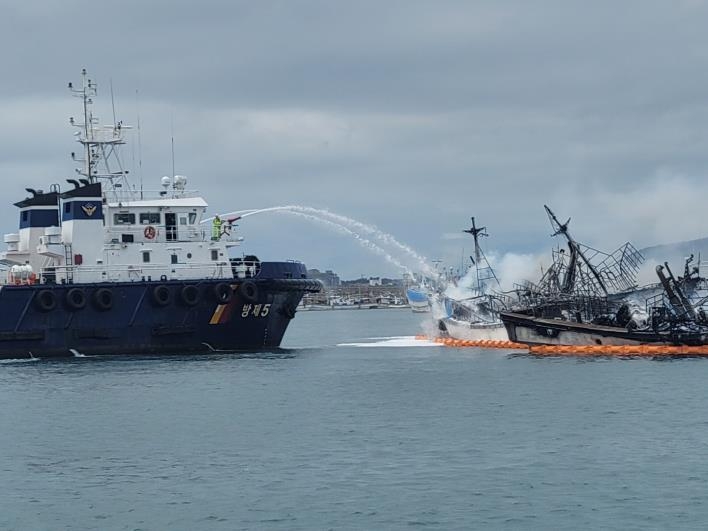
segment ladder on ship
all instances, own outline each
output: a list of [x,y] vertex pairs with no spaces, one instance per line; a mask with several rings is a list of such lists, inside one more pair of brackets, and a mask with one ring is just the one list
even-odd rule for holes
[[66,283],[73,283],[73,276],[74,264],[73,253],[71,244],[64,244],[65,255],[65,259],[64,263],[65,267]]

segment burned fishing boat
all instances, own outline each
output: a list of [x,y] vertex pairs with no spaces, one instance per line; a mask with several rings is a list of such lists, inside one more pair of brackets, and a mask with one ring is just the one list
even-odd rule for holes
[[691,283],[696,284],[694,275],[675,278],[667,262],[655,268],[659,283],[641,288],[636,285],[636,277],[643,260],[642,255],[629,242],[608,254],[578,242],[572,237],[568,229],[569,221],[561,224],[553,212],[545,205],[555,235],[566,238],[568,253],[562,248],[554,251],[552,266],[545,272],[538,284],[529,284],[518,287],[519,301],[508,311],[500,311],[500,317],[506,328],[511,341],[529,344],[574,345],[626,345],[649,344],[680,345],[702,345],[708,343],[708,323],[705,312],[692,302],[686,292]]
[[472,235],[474,242],[474,255],[470,257],[472,264],[465,277],[472,281],[463,296],[451,297],[447,290],[435,295],[433,299],[434,316],[438,330],[443,334],[454,339],[469,340],[508,340],[506,329],[499,317],[499,311],[507,307],[507,299],[501,292],[501,287],[498,279],[483,251],[479,241],[480,237],[487,237],[486,227],[477,227],[473,216],[471,228],[462,231]]

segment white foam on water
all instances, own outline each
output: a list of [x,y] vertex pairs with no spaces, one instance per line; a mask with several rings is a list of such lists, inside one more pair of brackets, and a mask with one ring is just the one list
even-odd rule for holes
[[33,362],[40,361],[40,358],[34,357],[29,358],[7,359],[0,360],[0,364],[9,364],[20,363]]
[[440,347],[441,343],[436,343],[431,341],[418,339],[414,336],[392,336],[394,337],[382,338],[369,338],[372,340],[367,342],[343,343],[336,345],[339,347],[356,347],[369,348],[392,347],[428,347],[432,346],[436,347]]
[[87,356],[79,352],[75,349],[69,349],[73,356],[79,358],[83,358],[87,357]]

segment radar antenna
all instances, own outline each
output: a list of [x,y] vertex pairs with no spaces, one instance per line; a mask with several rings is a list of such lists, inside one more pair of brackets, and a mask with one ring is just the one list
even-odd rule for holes
[[72,116],[69,120],[70,124],[78,129],[75,135],[78,142],[83,146],[84,158],[77,158],[76,154],[72,152],[72,159],[83,164],[82,168],[77,168],[76,172],[87,179],[89,183],[94,183],[104,179],[108,183],[107,190],[112,191],[117,194],[120,188],[125,192],[131,189],[127,180],[128,170],[124,169],[119,153],[119,147],[125,144],[122,134],[124,130],[130,127],[115,119],[115,107],[113,101],[113,92],[111,80],[111,97],[114,116],[113,124],[101,126],[91,110],[97,93],[97,84],[89,78],[85,68],[81,71],[82,79],[80,88],[75,87],[73,83],[69,82],[68,87],[74,97],[81,98],[83,110],[83,122],[77,121]]

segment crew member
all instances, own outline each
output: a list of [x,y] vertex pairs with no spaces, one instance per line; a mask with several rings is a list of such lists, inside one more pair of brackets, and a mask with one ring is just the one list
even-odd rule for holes
[[212,233],[212,240],[216,241],[220,239],[221,235],[221,228],[222,222],[219,216],[220,215],[216,215],[213,220]]

